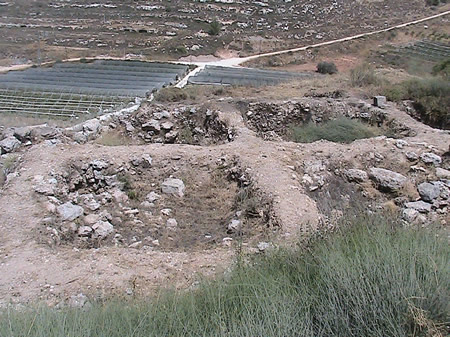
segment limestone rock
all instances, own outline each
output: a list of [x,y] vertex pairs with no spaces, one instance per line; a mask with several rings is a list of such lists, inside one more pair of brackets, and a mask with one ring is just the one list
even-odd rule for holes
[[419,194],[424,201],[432,202],[435,199],[439,197],[441,191],[439,186],[440,185],[431,183],[425,182],[418,186],[418,190]]
[[414,152],[413,152],[409,151],[411,152],[406,152],[405,154],[406,158],[410,161],[415,161],[419,159],[419,155]]
[[228,233],[233,233],[239,230],[241,226],[241,221],[239,220],[234,219],[229,223],[227,227]]
[[358,183],[367,181],[369,178],[368,174],[365,171],[357,169],[348,169],[343,172],[343,173],[346,179],[351,182],[358,182]]
[[93,229],[91,227],[87,226],[81,226],[78,230],[78,235],[82,237],[88,237],[92,235]]
[[101,220],[92,226],[92,228],[94,231],[94,236],[99,238],[102,239],[106,238],[108,235],[114,232],[114,228],[112,224],[107,221],[101,221]]
[[169,178],[162,183],[162,192],[166,194],[170,194],[180,196],[178,197],[183,197],[184,195],[185,186],[182,180],[179,179]]
[[16,150],[20,147],[21,143],[18,139],[13,136],[10,136],[0,141],[0,150],[1,154],[4,154],[12,152]]
[[394,192],[400,190],[404,186],[407,181],[406,177],[400,174],[386,169],[378,168],[371,168],[369,171],[369,178],[374,181],[378,188],[383,191],[390,192]]
[[438,165],[442,163],[442,158],[439,156],[433,153],[429,152],[425,153],[423,153],[420,157],[420,158],[425,164],[432,165]]
[[428,213],[431,211],[431,207],[432,205],[423,201],[415,201],[417,202],[412,202],[406,203],[405,207],[413,209],[421,213]]
[[151,203],[153,203],[159,199],[160,199],[161,196],[155,192],[151,191],[153,192],[148,193],[146,197],[146,200],[150,202]]
[[440,179],[450,179],[450,171],[442,168],[436,168],[436,176]]
[[403,210],[402,214],[402,218],[409,223],[412,223],[416,219],[419,214],[419,212],[415,209],[411,208],[407,208]]
[[84,211],[82,207],[77,205],[72,204],[71,202],[67,202],[67,203],[61,205],[57,207],[57,211],[58,213],[61,217],[63,221],[72,221],[83,215]]
[[151,131],[155,133],[159,133],[161,129],[161,125],[160,125],[159,121],[155,120],[156,119],[151,119],[150,121],[142,125],[142,129],[145,131]]
[[177,227],[178,225],[177,220],[173,218],[169,218],[166,222],[166,226],[169,228],[173,229]]

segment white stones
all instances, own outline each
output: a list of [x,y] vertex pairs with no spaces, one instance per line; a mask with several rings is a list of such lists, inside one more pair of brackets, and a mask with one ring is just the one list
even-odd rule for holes
[[172,229],[176,229],[178,225],[177,220],[173,218],[169,218],[166,222],[166,224],[167,228]]
[[378,188],[383,191],[392,192],[400,190],[404,186],[407,181],[406,177],[400,174],[386,169],[378,168],[371,168],[369,171],[369,178],[374,181]]
[[86,216],[85,216],[83,220],[86,225],[91,226],[93,225],[100,220],[100,216],[96,214],[90,214]]
[[146,200],[151,203],[153,203],[159,199],[161,198],[161,196],[155,192],[151,191],[153,192],[148,193],[146,197]]
[[72,204],[71,202],[68,202],[64,204],[57,207],[57,211],[63,221],[72,221],[83,215],[84,211],[82,207],[77,205]]
[[164,130],[168,131],[173,130],[171,129],[175,126],[174,125],[172,122],[168,121],[161,123],[161,128]]
[[179,179],[169,178],[162,183],[161,188],[163,193],[168,194],[175,195],[180,197],[184,197],[185,186],[182,180]]
[[94,232],[93,236],[102,239],[106,238],[108,235],[114,232],[114,228],[112,224],[107,221],[101,221],[101,220],[92,226],[92,228]]
[[12,152],[16,150],[20,147],[21,143],[18,139],[13,136],[10,136],[0,141],[0,154],[4,154]]
[[442,162],[442,158],[439,156],[435,154],[430,152],[426,152],[426,153],[421,154],[420,158],[425,164],[430,165],[434,165],[436,166],[441,164]]
[[241,221],[239,220],[234,219],[228,224],[227,229],[229,233],[233,233],[239,231],[241,227]]
[[260,252],[264,252],[266,250],[271,247],[271,244],[267,242],[259,242],[257,246],[257,247]]

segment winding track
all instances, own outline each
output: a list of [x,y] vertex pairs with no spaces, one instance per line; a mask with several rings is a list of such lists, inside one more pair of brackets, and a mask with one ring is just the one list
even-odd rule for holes
[[424,22],[450,14],[450,11],[446,11],[431,16],[397,25],[393,26],[387,28],[359,34],[347,37],[305,46],[267,53],[258,54],[246,57],[241,57],[225,59],[219,61],[205,62],[183,62],[186,64],[192,64],[198,67],[186,75],[182,80],[177,83],[176,87],[181,88],[187,85],[189,78],[204,69],[206,65],[228,67],[237,67],[246,62],[256,59],[264,57],[280,55],[292,52],[304,51],[308,49],[320,47],[357,39],[363,37],[379,34],[397,29]]

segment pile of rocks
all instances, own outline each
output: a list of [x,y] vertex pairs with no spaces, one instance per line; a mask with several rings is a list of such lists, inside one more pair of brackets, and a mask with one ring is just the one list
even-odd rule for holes
[[[342,172],[343,177],[348,181],[360,184],[365,184],[372,183],[376,188],[387,196],[392,198],[396,205],[402,208],[401,214],[404,221],[410,224],[424,224],[434,222],[446,223],[449,209],[450,199],[450,171],[440,167],[442,161],[441,157],[431,152],[424,152],[420,156],[412,152],[407,152],[406,155],[409,161],[420,162],[428,168],[416,165],[412,165],[412,171],[422,171],[426,173],[425,179],[420,179],[419,184],[415,181],[414,177],[378,167],[372,167],[367,170],[353,169],[347,169]],[[404,192],[409,188],[413,190],[408,191],[409,196],[406,196]]]
[[220,120],[217,112],[203,107],[193,106],[183,106],[179,105],[171,106],[154,104],[145,107],[135,114],[131,116],[127,115],[118,117],[107,126],[112,129],[121,128],[129,137],[137,139],[146,143],[185,143],[199,145],[219,144],[234,140],[234,131],[229,129],[225,123]]
[[58,138],[61,134],[58,129],[45,124],[43,125],[33,126],[17,127],[7,128],[3,130],[0,130],[0,154],[6,154],[14,152],[18,150],[23,146],[29,146],[36,142],[46,140],[55,142],[59,142]]

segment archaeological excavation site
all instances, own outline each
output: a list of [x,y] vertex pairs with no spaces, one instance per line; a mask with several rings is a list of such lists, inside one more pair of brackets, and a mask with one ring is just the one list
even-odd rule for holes
[[450,217],[450,44],[449,5],[444,1],[272,1],[121,1],[38,1],[21,10],[21,1],[0,2],[0,47],[0,324],[0,336],[431,336],[445,336],[448,331],[448,244]]

